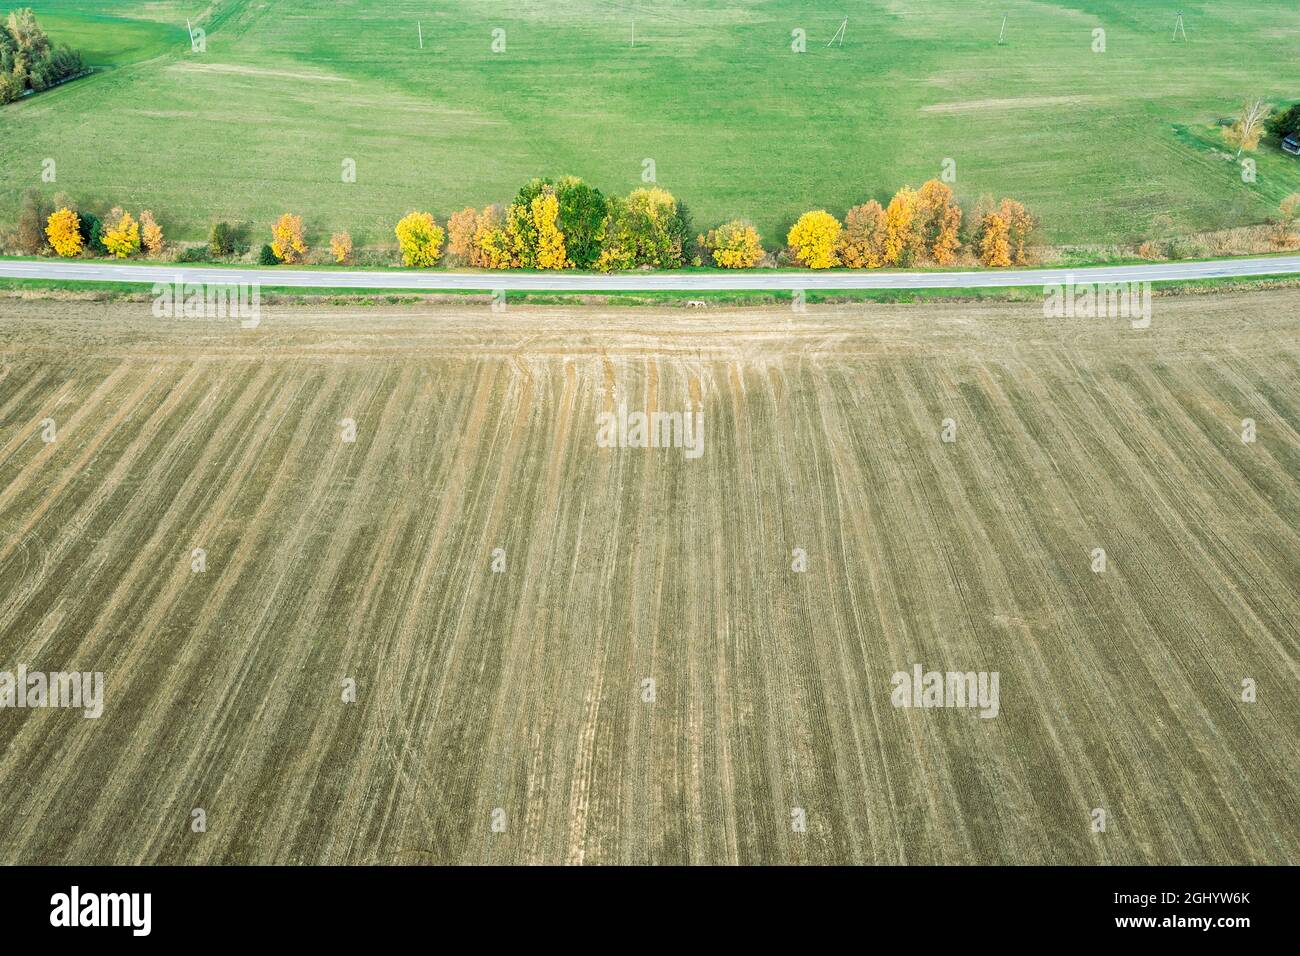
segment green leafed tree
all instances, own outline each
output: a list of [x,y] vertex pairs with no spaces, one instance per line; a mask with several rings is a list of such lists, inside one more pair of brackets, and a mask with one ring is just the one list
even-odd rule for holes
[[597,266],[605,272],[646,266],[658,269],[675,269],[684,264],[687,249],[685,237],[689,235],[689,226],[673,196],[661,187],[636,189],[625,198],[610,200],[610,209],[605,228],[605,241]]
[[568,259],[576,268],[587,269],[594,267],[600,255],[608,212],[608,202],[600,190],[590,186],[577,177],[567,176],[560,180],[556,187],[559,209],[557,224],[564,238]]
[[15,100],[28,90],[42,91],[64,80],[84,72],[84,64],[79,53],[66,47],[55,48],[39,24],[31,8],[19,8],[10,12],[0,32],[0,104]]
[[1284,110],[1280,110],[1268,120],[1267,127],[1269,132],[1280,139],[1300,132],[1300,103],[1297,103]]
[[511,243],[513,255],[520,267],[530,269],[537,268],[538,260],[539,232],[533,214],[533,201],[544,193],[554,191],[554,185],[549,179],[535,178],[520,189],[507,211],[506,229]]

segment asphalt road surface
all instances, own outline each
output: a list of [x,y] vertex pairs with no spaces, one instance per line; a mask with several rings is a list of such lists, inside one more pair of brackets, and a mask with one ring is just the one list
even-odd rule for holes
[[871,271],[829,272],[758,270],[727,272],[633,272],[604,275],[571,273],[463,272],[385,270],[378,271],[275,268],[229,268],[181,265],[169,266],[82,262],[0,260],[0,277],[9,278],[131,283],[253,283],[275,287],[434,290],[611,292],[615,291],[824,290],[1022,287],[1077,283],[1155,282],[1300,273],[1300,255],[1065,269],[1027,269],[950,272],[889,272]]

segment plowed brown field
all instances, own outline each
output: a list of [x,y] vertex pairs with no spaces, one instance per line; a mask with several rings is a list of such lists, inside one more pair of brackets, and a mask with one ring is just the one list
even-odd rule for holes
[[[1300,863],[1300,293],[1271,292],[1156,301],[1153,327],[1137,332],[1120,320],[1045,321],[1034,305],[984,304],[690,312],[588,308],[266,308],[261,325],[153,320],[146,304],[0,302],[0,670],[103,671],[104,715],[49,709],[0,709],[0,861],[33,863],[370,862],[1084,862]],[[890,676],[918,662],[927,669],[999,672],[1000,713],[892,707]],[[623,403],[632,410],[704,410],[704,450],[597,448],[596,416]],[[1091,832],[1094,807],[1107,810],[1106,832]],[[1241,701],[1244,678],[1257,681],[1258,700]],[[1243,418],[1256,421],[1256,442],[1240,440]],[[791,570],[794,548],[807,551],[807,572]],[[955,420],[957,441],[940,441],[943,419]],[[191,570],[193,548],[206,551],[206,572]],[[343,419],[356,421],[356,442],[341,440]]]

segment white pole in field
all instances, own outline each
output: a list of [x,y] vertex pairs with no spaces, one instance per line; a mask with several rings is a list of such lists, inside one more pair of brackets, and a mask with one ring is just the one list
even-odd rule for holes
[[1003,45],[1005,40],[1005,32],[1007,21],[1007,14],[1004,13],[1001,29],[998,40],[998,45]]
[[839,40],[839,45],[842,47],[848,21],[848,17],[845,17],[836,33],[827,44],[827,47],[829,47]]
[[1180,10],[1177,14],[1176,19],[1173,36],[1176,41],[1181,30],[1184,41],[1187,39],[1182,13]]
[[635,21],[636,20],[632,19],[631,24],[631,46],[634,47],[635,45]]
[[417,27],[419,39],[419,48],[423,50],[422,28],[422,24],[417,20]]
[[194,40],[191,22],[189,18],[187,18],[187,31],[189,35],[191,42],[191,46],[193,47]]

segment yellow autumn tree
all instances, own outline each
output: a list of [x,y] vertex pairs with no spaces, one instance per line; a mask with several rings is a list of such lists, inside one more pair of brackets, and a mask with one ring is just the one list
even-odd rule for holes
[[277,221],[273,228],[271,248],[274,255],[281,262],[290,264],[300,262],[307,252],[308,247],[303,236],[303,225],[301,216],[285,213]]
[[1236,157],[1239,158],[1243,149],[1252,151],[1256,149],[1265,130],[1265,124],[1271,111],[1269,105],[1261,99],[1256,98],[1245,101],[1235,121],[1223,134],[1228,143],[1237,147]]
[[447,227],[447,253],[456,257],[463,262],[472,262],[475,241],[478,224],[478,211],[471,206],[451,215]]
[[479,268],[501,270],[517,267],[519,263],[513,251],[512,243],[505,226],[501,209],[496,206],[487,206],[477,216],[473,241],[470,256],[470,264]]
[[947,265],[954,261],[960,246],[959,233],[962,217],[961,208],[955,203],[951,188],[940,180],[932,179],[924,183],[917,195],[917,215],[922,245],[938,265]]
[[108,252],[118,258],[125,258],[138,252],[141,246],[140,227],[133,217],[119,207],[115,207],[109,214],[100,238],[101,243]]
[[45,232],[50,245],[58,256],[69,258],[78,256],[82,250],[82,238],[80,232],[80,221],[77,213],[66,207],[62,207],[49,216]]
[[883,260],[884,264],[905,266],[910,264],[924,246],[918,227],[917,209],[918,199],[917,191],[905,185],[895,194],[885,212],[885,238]]
[[349,232],[344,231],[332,234],[330,242],[330,253],[336,263],[343,264],[350,262],[353,252],[353,244]]
[[400,220],[395,227],[395,232],[399,242],[403,264],[408,267],[432,267],[440,260],[444,233],[431,214],[426,212],[412,211]]
[[721,268],[736,269],[752,268],[762,260],[764,254],[759,233],[750,223],[739,220],[733,220],[707,232],[698,238],[698,242],[710,255],[714,263]]
[[558,227],[557,222],[559,211],[558,199],[553,191],[545,191],[533,198],[530,211],[533,224],[537,232],[537,269],[563,270],[571,265],[566,256],[565,237]]
[[842,264],[850,268],[879,268],[884,262],[886,236],[887,232],[885,211],[876,200],[851,208],[846,215],[838,252]]
[[841,222],[823,209],[804,213],[790,230],[787,236],[787,242],[795,260],[812,269],[830,268],[840,264],[837,251],[842,230]]
[[1008,221],[998,212],[991,212],[984,216],[980,225],[979,254],[981,263],[990,267],[1004,267],[1012,265]]
[[150,210],[143,210],[140,216],[141,243],[146,254],[152,257],[156,257],[162,254],[164,242],[163,232]]

